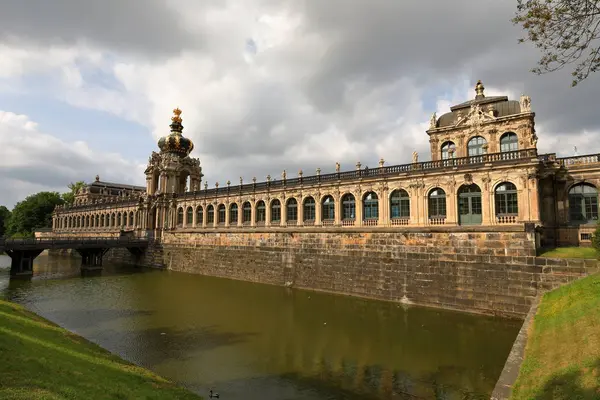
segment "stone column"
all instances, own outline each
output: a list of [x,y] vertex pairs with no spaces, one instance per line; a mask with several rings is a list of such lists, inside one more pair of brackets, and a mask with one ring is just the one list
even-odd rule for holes
[[493,219],[492,208],[493,197],[490,193],[489,186],[489,182],[484,180],[482,189],[482,225],[493,225],[494,217]]
[[256,201],[253,200],[249,203],[251,203],[251,225],[252,227],[256,227]]
[[356,214],[355,219],[355,226],[363,226],[363,208],[362,193],[358,192],[358,196],[355,196],[355,210]]
[[285,198],[284,198],[281,203],[281,226],[287,226],[287,203]]
[[317,226],[322,226],[323,222],[322,221],[322,206],[323,208],[322,202],[320,198],[319,199],[320,195],[317,195],[315,199],[315,220],[314,225]]
[[238,219],[237,224],[238,226],[242,226],[243,224],[243,201],[239,201],[241,202],[238,202]]
[[228,201],[225,206],[226,206],[225,211],[225,226],[228,227],[230,226],[230,209],[231,205]]
[[270,226],[271,222],[271,206],[270,202],[273,200],[269,200],[265,201],[265,221],[264,225],[266,226]]
[[304,218],[304,204],[303,199],[301,196],[298,200],[297,198],[298,205],[297,203],[297,225],[299,226],[303,226]]
[[336,226],[340,226],[342,224],[341,219],[342,221],[342,208],[341,195],[339,194],[334,197],[335,203],[334,202],[335,216],[335,222],[334,222]]

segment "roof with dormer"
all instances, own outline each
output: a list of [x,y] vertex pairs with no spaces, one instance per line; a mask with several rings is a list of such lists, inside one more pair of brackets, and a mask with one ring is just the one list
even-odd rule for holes
[[493,109],[494,117],[498,118],[522,113],[520,102],[516,100],[509,100],[507,96],[496,96],[486,97],[484,94],[484,87],[480,80],[478,81],[475,88],[476,94],[475,98],[450,107],[450,112],[444,114],[437,119],[435,127],[436,128],[448,127],[456,125],[464,115],[464,111],[462,110],[469,109],[475,105]]

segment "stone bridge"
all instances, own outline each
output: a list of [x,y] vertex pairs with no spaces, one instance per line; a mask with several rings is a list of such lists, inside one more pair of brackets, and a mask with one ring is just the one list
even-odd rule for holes
[[11,257],[11,276],[32,276],[33,272],[33,261],[41,252],[47,249],[75,249],[82,257],[82,270],[102,269],[102,257],[110,248],[126,248],[133,254],[137,256],[141,255],[148,246],[149,240],[145,238],[129,237],[97,237],[93,238],[87,237],[83,238],[38,238],[14,239],[0,238],[0,252],[4,252]]

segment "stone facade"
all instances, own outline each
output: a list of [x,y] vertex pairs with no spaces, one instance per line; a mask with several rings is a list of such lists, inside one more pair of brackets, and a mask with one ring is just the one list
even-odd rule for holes
[[[267,176],[265,181],[243,182],[200,188],[203,175],[199,160],[189,156],[194,144],[182,135],[181,110],[175,109],[170,134],[159,140],[160,152],[153,152],[148,161],[145,188],[96,181],[82,189],[72,207],[57,207],[53,216],[53,236],[107,236],[128,234],[145,236],[161,244],[165,252],[163,262],[171,268],[269,283],[284,284],[393,300],[407,299],[424,304],[521,314],[537,286],[545,286],[544,271],[533,259],[538,245],[589,244],[598,216],[598,189],[600,182],[600,155],[557,158],[554,153],[538,155],[534,113],[528,95],[516,101],[503,96],[485,97],[483,84],[477,82],[475,99],[456,105],[439,118],[433,114],[428,131],[431,147],[430,161],[420,162],[416,151],[410,164],[387,166],[382,158],[376,168],[363,167],[359,161],[352,170],[343,171],[337,162],[334,173],[306,175],[302,171],[290,178],[285,170],[278,178]],[[507,279],[520,282],[489,291],[483,282]],[[340,274],[352,277],[351,281],[338,278]],[[158,255],[152,263],[160,264]]]

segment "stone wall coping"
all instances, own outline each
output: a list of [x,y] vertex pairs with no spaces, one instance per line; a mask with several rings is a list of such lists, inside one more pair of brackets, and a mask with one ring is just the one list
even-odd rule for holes
[[516,338],[503,369],[492,393],[490,400],[508,400],[512,392],[512,387],[516,381],[525,353],[525,349],[528,338],[528,332],[533,321],[542,297],[540,295],[535,298],[519,332]]

